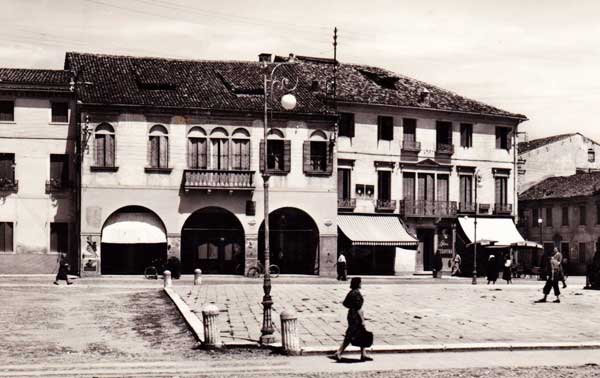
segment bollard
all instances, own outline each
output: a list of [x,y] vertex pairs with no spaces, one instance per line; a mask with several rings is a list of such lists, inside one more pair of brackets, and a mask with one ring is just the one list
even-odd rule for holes
[[209,304],[204,307],[202,311],[203,318],[204,332],[204,347],[211,349],[216,348],[220,348],[222,344],[220,336],[220,332],[217,325],[217,322],[219,314],[219,310],[217,306],[212,304]]
[[200,285],[202,281],[202,276],[201,278],[202,273],[201,269],[195,269],[194,272],[194,285]]
[[165,270],[163,273],[164,279],[164,288],[168,288],[172,286],[171,272],[169,270]]
[[283,311],[280,315],[281,320],[281,324],[282,346],[284,353],[291,355],[297,355],[301,354],[301,351],[299,339],[297,332],[297,318],[296,314],[290,311]]

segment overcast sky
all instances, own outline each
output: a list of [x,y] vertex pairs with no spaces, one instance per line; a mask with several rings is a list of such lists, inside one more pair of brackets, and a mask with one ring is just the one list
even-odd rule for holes
[[600,1],[533,0],[465,0],[443,1],[318,0],[286,1],[260,0],[127,0],[0,0],[0,67],[63,68],[65,51],[72,51],[199,59],[255,60],[259,52],[332,57],[332,28],[337,25],[339,32],[338,56],[340,61],[375,65],[428,82],[512,112],[525,114],[530,120],[521,126],[530,139],[566,132],[580,132],[600,142],[600,128],[595,126],[600,117]]

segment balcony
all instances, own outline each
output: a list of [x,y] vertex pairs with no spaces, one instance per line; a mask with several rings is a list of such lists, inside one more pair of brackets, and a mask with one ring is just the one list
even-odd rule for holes
[[454,146],[453,144],[449,144],[437,143],[436,148],[436,154],[447,155],[453,155],[454,153]]
[[401,148],[402,152],[415,152],[417,153],[421,151],[421,143],[416,141],[407,140],[403,140]]
[[375,201],[375,210],[378,211],[395,211],[397,206],[397,201],[395,200],[383,199],[378,199],[376,200]]
[[343,199],[338,198],[338,210],[343,211],[352,211],[355,209],[356,205],[356,200],[355,198],[351,198]]
[[18,192],[18,180],[15,180],[11,178],[5,177],[0,177],[0,192]]
[[476,209],[476,204],[471,202],[472,203],[466,203],[460,202],[458,208],[458,212],[461,213],[475,213]]
[[423,200],[402,200],[400,203],[400,215],[407,217],[452,217],[456,215],[457,211],[457,203],[454,201],[445,201]]
[[72,186],[71,182],[53,179],[49,179],[51,180],[47,180],[45,186],[45,190],[46,194],[55,193],[65,192],[69,190]]
[[512,214],[512,204],[500,204],[496,203],[495,205],[494,203],[494,214],[503,215],[508,215]]
[[240,170],[216,170],[194,169],[188,169],[184,171],[183,187],[186,191],[195,189],[216,190],[254,190],[255,186],[253,181],[254,175],[254,171]]

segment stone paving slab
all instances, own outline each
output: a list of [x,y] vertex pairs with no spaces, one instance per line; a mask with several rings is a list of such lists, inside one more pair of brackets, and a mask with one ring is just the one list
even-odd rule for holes
[[[562,303],[533,304],[533,300],[541,298],[541,285],[479,285],[399,284],[395,285],[369,284],[367,278],[362,290],[365,300],[364,310],[367,321],[367,328],[375,333],[375,342],[380,345],[432,345],[466,343],[523,342],[579,342],[600,340],[600,313],[597,309],[600,301],[600,292],[583,290],[571,284],[562,296]],[[346,310],[341,304],[348,290],[347,283],[336,285],[286,284],[274,284],[272,294],[274,299],[273,314],[278,338],[279,315],[285,308],[297,312],[299,322],[298,329],[301,342],[303,347],[335,346],[341,342],[346,326]],[[235,343],[258,340],[262,321],[262,286],[258,281],[255,285],[243,284],[187,286],[178,285],[173,288],[201,319],[201,308],[208,303],[216,304],[221,310],[219,321],[222,337],[225,343]]]

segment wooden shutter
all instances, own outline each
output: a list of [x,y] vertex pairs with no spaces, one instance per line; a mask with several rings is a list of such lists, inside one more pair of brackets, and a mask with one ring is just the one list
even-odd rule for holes
[[95,142],[96,165],[99,166],[105,166],[105,148],[106,140],[105,135],[101,134],[97,134],[95,138]]
[[226,139],[220,139],[219,144],[220,142],[220,152],[219,156],[220,160],[220,169],[223,170],[228,170],[229,168],[229,141]]
[[211,169],[219,169],[219,141],[218,139],[215,139],[211,140]]
[[291,168],[291,141],[289,140],[284,140],[283,142],[284,162],[283,172],[288,173],[290,172]]
[[4,242],[2,246],[3,247],[3,251],[10,252],[8,251],[13,251],[13,223],[11,222],[4,222],[3,225]]
[[237,139],[233,139],[235,140],[232,140],[232,158],[231,165],[232,169],[236,170],[241,169],[241,148],[242,140]]
[[415,196],[415,174],[413,173],[404,173],[403,176],[403,195],[404,199],[409,200],[414,200]]
[[249,170],[250,168],[250,141],[248,140],[242,140],[241,149],[240,154],[241,152],[241,169],[245,170]]
[[310,150],[311,142],[309,141],[304,141],[303,144],[303,171],[306,173],[311,173],[312,171],[311,159]]
[[193,168],[198,168],[197,164],[198,162],[198,146],[197,139],[193,138],[188,138],[187,162],[188,168],[195,169]]
[[437,201],[441,201],[445,202],[448,201],[449,195],[448,180],[448,176],[446,175],[438,175],[437,178]]
[[502,190],[501,185],[502,187],[501,178],[497,177],[495,179],[495,202],[496,204],[500,204],[503,203],[502,200]]
[[264,157],[265,149],[264,140],[260,140],[259,145],[259,170],[260,172],[264,172],[264,167],[265,161]]
[[499,149],[501,148],[502,133],[502,129],[500,127],[496,127],[495,131],[496,137],[496,148]]
[[203,138],[199,138],[201,139],[197,139],[197,153],[198,159],[196,165],[197,163],[197,168],[202,169],[207,169],[208,167],[208,144],[207,139]]
[[168,166],[168,152],[169,148],[168,141],[168,136],[160,136],[156,138],[158,139],[159,152],[159,157],[158,166],[161,168],[167,168]]
[[159,145],[160,141],[158,136],[150,136],[149,139],[149,163],[150,167],[156,168],[159,167],[159,163],[160,147]]
[[104,166],[114,167],[115,165],[115,158],[116,154],[115,149],[115,135],[113,134],[106,134],[105,137],[104,155],[105,162]]

